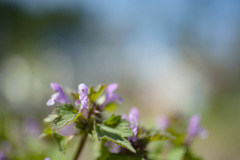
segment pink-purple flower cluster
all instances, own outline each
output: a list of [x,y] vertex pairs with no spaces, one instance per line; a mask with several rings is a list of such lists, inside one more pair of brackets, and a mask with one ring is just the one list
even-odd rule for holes
[[[70,103],[70,102],[64,92],[60,84],[55,83],[51,83],[51,87],[56,93],[55,92],[47,102],[47,105],[50,106],[54,105],[56,101],[57,102],[61,104],[66,104]],[[75,105],[81,104],[81,110],[84,110],[86,113],[88,106],[88,90],[87,86],[83,83],[81,83],[80,85],[79,83],[78,90],[79,96],[79,100],[76,101]]]
[[[47,104],[49,106],[54,105],[56,101],[57,102],[61,104],[66,104],[70,103],[70,102],[64,92],[60,84],[55,83],[51,83],[51,88],[57,93],[54,93],[48,101]],[[80,83],[78,87],[79,98],[80,99],[75,102],[76,108],[80,103],[81,105],[80,112],[81,110],[84,116],[88,115],[87,114],[88,104],[88,90],[87,86],[83,83]],[[57,131],[60,135],[65,136],[70,136],[75,134],[79,132],[80,131],[76,128],[76,124],[75,123],[71,123],[69,124]]]

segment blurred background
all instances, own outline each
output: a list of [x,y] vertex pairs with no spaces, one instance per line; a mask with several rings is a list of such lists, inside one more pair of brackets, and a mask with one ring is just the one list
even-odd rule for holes
[[[50,87],[51,81],[76,90],[79,83],[85,83],[89,86],[99,84],[116,82],[120,85],[117,92],[124,101],[116,112],[127,113],[132,105],[139,107],[141,114],[140,125],[148,124],[155,125],[155,118],[164,114],[169,115],[180,114],[186,117],[196,113],[202,115],[202,123],[209,131],[209,137],[205,140],[196,139],[193,146],[197,154],[208,160],[215,160],[238,159],[240,147],[240,46],[240,1],[228,0],[198,0],[194,1],[188,0],[139,1],[135,0],[107,1],[80,1],[76,0],[56,1],[43,0],[39,1],[25,0],[18,1],[0,1],[0,8],[0,150],[7,154],[11,153],[26,159],[43,159],[47,156],[53,159],[70,159],[76,145],[73,141],[70,148],[64,154],[58,151],[57,144],[52,140],[37,139],[45,126],[41,120],[52,112],[53,107],[47,107],[46,102],[53,92]],[[92,159],[88,152],[92,147],[88,145],[84,153],[85,159]]]

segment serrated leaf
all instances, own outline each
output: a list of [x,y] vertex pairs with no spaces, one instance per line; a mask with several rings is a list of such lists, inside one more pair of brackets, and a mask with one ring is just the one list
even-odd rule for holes
[[134,135],[130,127],[129,128],[130,124],[127,120],[123,119],[121,119],[121,116],[117,116],[113,115],[105,121],[104,120],[103,124],[109,127],[113,128],[118,131],[118,134],[123,137],[130,137],[134,136]]
[[111,128],[107,126],[103,125],[94,124],[94,127],[97,134],[99,140],[107,140],[117,144],[129,150],[134,153],[136,153],[135,149],[133,148],[131,144],[128,140],[121,136],[121,131],[117,130],[118,129]]
[[66,147],[67,145],[73,137],[74,136],[66,137],[59,135],[61,134],[53,133],[53,136],[57,143],[59,147],[59,150],[63,152],[65,152]]
[[99,98],[99,97],[102,93],[106,87],[108,85],[104,84],[106,85],[101,85],[95,88],[97,89],[95,90],[93,85],[90,89],[90,92],[88,96],[89,96],[90,101],[93,102],[97,99]]
[[134,133],[133,133],[131,128],[130,127],[129,128],[130,124],[127,120],[123,119],[121,119],[120,123],[117,125],[115,129],[121,132],[120,135],[123,137],[130,137],[134,136]]
[[61,128],[65,126],[66,124],[74,119],[77,114],[77,110],[70,104],[65,104],[61,106],[58,106],[56,110],[55,109],[55,114],[59,115],[58,116],[58,117],[54,119],[52,123],[53,123],[52,130],[56,130]]

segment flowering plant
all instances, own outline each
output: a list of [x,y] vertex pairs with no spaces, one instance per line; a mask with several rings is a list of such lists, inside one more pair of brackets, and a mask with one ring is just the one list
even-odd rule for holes
[[122,159],[141,160],[145,159],[180,160],[197,160],[201,159],[193,154],[190,148],[190,146],[194,138],[198,135],[206,137],[207,132],[200,124],[200,115],[194,115],[189,122],[188,129],[183,129],[181,122],[179,120],[167,118],[166,116],[159,117],[157,123],[158,129],[147,129],[139,125],[138,121],[140,116],[138,108],[136,107],[131,108],[128,116],[124,114],[122,115],[117,115],[113,114],[107,117],[105,113],[110,109],[115,108],[122,100],[114,91],[118,88],[118,84],[100,85],[95,88],[93,86],[89,88],[83,83],[78,85],[78,92],[70,92],[69,94],[73,98],[69,99],[60,84],[54,83],[50,85],[55,92],[47,102],[48,106],[56,105],[53,113],[43,120],[51,125],[44,130],[41,137],[44,137],[50,135],[54,137],[58,143],[60,150],[64,152],[67,145],[74,137],[81,136],[81,140],[77,149],[77,151],[73,158],[75,160],[79,158],[89,135],[97,136],[100,148],[98,160],[109,160]]

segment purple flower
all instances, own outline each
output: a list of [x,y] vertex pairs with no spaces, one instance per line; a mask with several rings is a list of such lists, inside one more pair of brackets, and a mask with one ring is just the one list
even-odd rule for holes
[[63,136],[67,137],[78,133],[79,131],[80,130],[76,128],[76,123],[72,123],[68,124],[64,127],[57,131],[57,133]]
[[168,127],[169,126],[169,122],[168,118],[164,115],[159,116],[156,120],[157,126],[161,131],[165,131]]
[[0,150],[0,160],[7,160],[7,158],[5,154]]
[[47,157],[43,160],[51,160],[49,159],[51,158]]
[[30,119],[26,119],[24,122],[24,127],[25,131],[28,136],[34,136],[32,137],[36,136],[40,136],[39,135],[41,131],[40,132],[41,128],[40,130],[40,124],[34,119],[28,118]]
[[88,100],[88,90],[87,86],[83,83],[81,83],[80,85],[79,83],[78,90],[79,94],[79,98],[81,105],[81,110],[85,116],[87,116]]
[[88,101],[88,90],[87,86],[83,83],[79,84],[78,88],[80,103],[81,101],[81,110],[83,107],[88,108],[88,103],[87,105]]
[[194,115],[190,118],[188,126],[187,133],[185,140],[185,144],[189,145],[193,140],[195,137],[199,135],[200,137],[205,138],[206,138],[208,134],[207,130],[203,128],[200,124],[201,117],[198,115]]
[[116,83],[111,83],[113,84],[109,84],[106,89],[106,97],[104,103],[102,104],[102,108],[107,105],[107,104],[112,102],[116,100],[120,103],[122,102],[122,99],[115,93],[113,92],[118,88],[118,84]]
[[62,103],[69,103],[69,101],[67,97],[63,91],[61,85],[60,85],[56,83],[51,83],[51,87],[56,93],[53,94],[46,104],[48,105],[46,106],[51,106],[55,104],[55,102]]
[[132,140],[134,142],[136,142],[137,138],[136,138],[138,131],[138,123],[139,115],[139,111],[136,107],[132,107],[129,112],[129,116],[127,117],[126,115],[122,115],[122,119],[125,119],[129,121],[130,123],[130,127],[132,130],[134,134],[134,136],[129,139]]
[[12,147],[10,143],[6,140],[2,140],[0,147],[1,148],[3,149],[1,150],[7,153],[12,152]]

